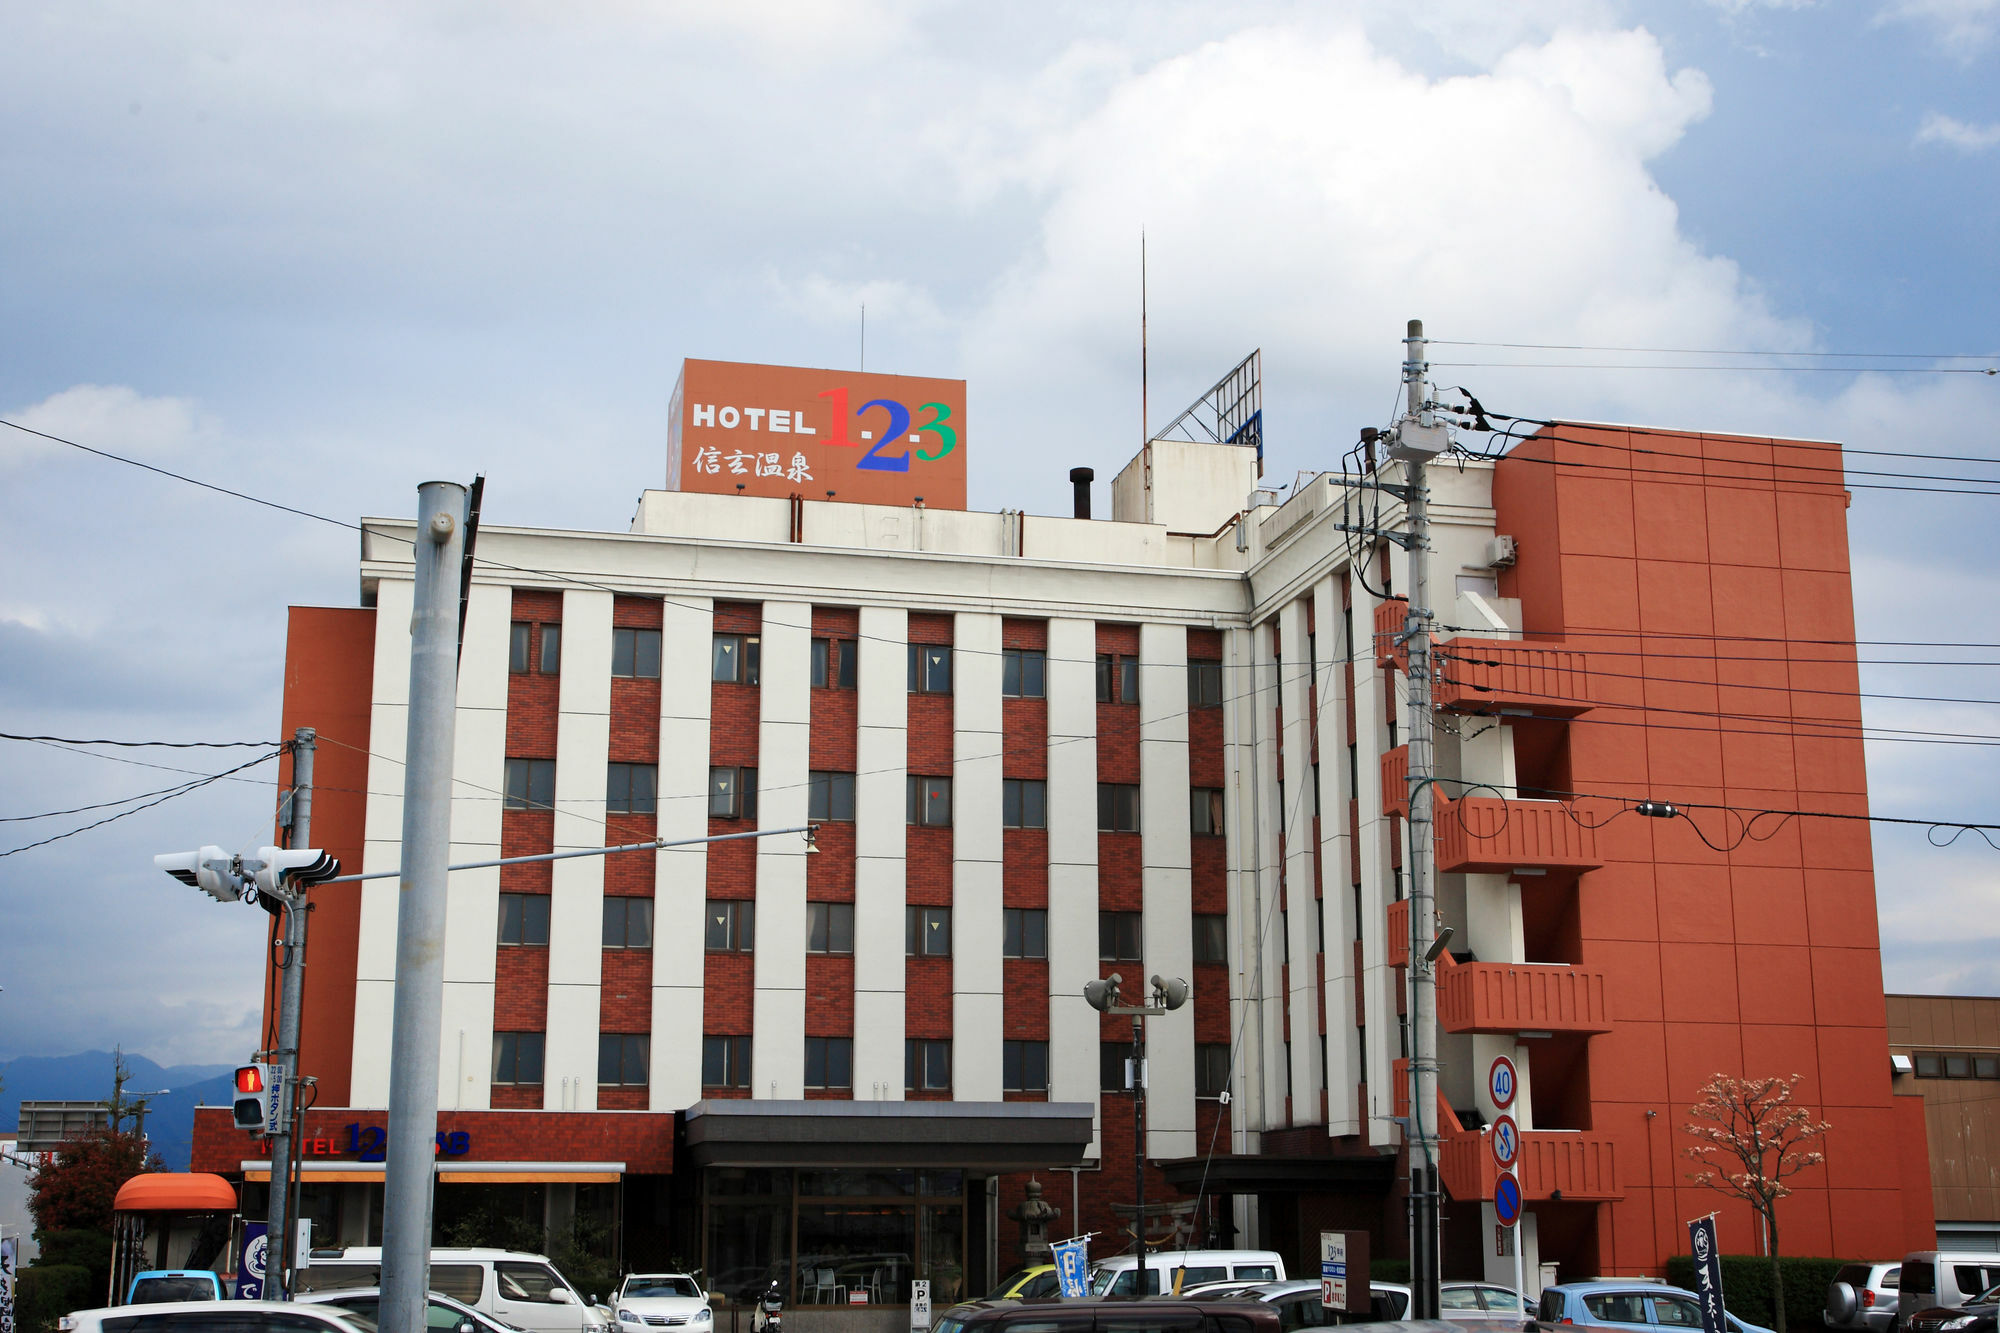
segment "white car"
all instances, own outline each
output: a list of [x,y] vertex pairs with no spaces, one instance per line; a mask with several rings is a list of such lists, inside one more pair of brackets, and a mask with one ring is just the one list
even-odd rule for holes
[[697,1280],[685,1273],[639,1273],[626,1276],[612,1304],[622,1333],[633,1333],[642,1328],[689,1328],[691,1333],[712,1328],[713,1314],[706,1294]]
[[[429,1333],[519,1333],[513,1326],[497,1320],[450,1297],[432,1291],[427,1297],[426,1326]],[[380,1289],[372,1287],[303,1293],[295,1297],[295,1303],[328,1306],[347,1312],[371,1329],[379,1328]]]
[[278,1302],[209,1300],[196,1302],[176,1302],[82,1310],[62,1316],[58,1321],[59,1333],[173,1333],[180,1328],[205,1333],[376,1333],[372,1321],[348,1319],[343,1311],[331,1307]]

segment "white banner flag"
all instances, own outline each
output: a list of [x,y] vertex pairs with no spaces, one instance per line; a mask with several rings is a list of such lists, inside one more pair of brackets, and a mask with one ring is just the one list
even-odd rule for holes
[[15,1333],[15,1280],[18,1238],[0,1238],[0,1333]]

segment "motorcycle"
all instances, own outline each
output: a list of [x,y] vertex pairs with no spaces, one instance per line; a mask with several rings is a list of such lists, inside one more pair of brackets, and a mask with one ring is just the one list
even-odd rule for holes
[[783,1296],[779,1283],[774,1279],[754,1308],[751,1323],[751,1333],[782,1333],[781,1316]]

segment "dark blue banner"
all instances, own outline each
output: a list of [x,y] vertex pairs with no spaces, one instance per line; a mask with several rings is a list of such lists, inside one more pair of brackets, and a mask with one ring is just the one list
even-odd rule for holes
[[269,1249],[266,1223],[245,1224],[239,1267],[236,1299],[255,1300],[263,1298],[267,1274]]
[[1725,1323],[1721,1265],[1714,1217],[1710,1216],[1690,1222],[1691,1248],[1695,1272],[1694,1285],[1700,1308],[1704,1333],[1729,1333]]

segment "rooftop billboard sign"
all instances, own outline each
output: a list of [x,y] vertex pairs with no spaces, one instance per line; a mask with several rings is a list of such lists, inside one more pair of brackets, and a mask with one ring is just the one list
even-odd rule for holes
[[963,510],[966,506],[966,398],[964,381],[686,359],[671,402],[666,486],[669,490],[778,497],[798,494],[807,498],[907,506],[921,499],[928,508]]

